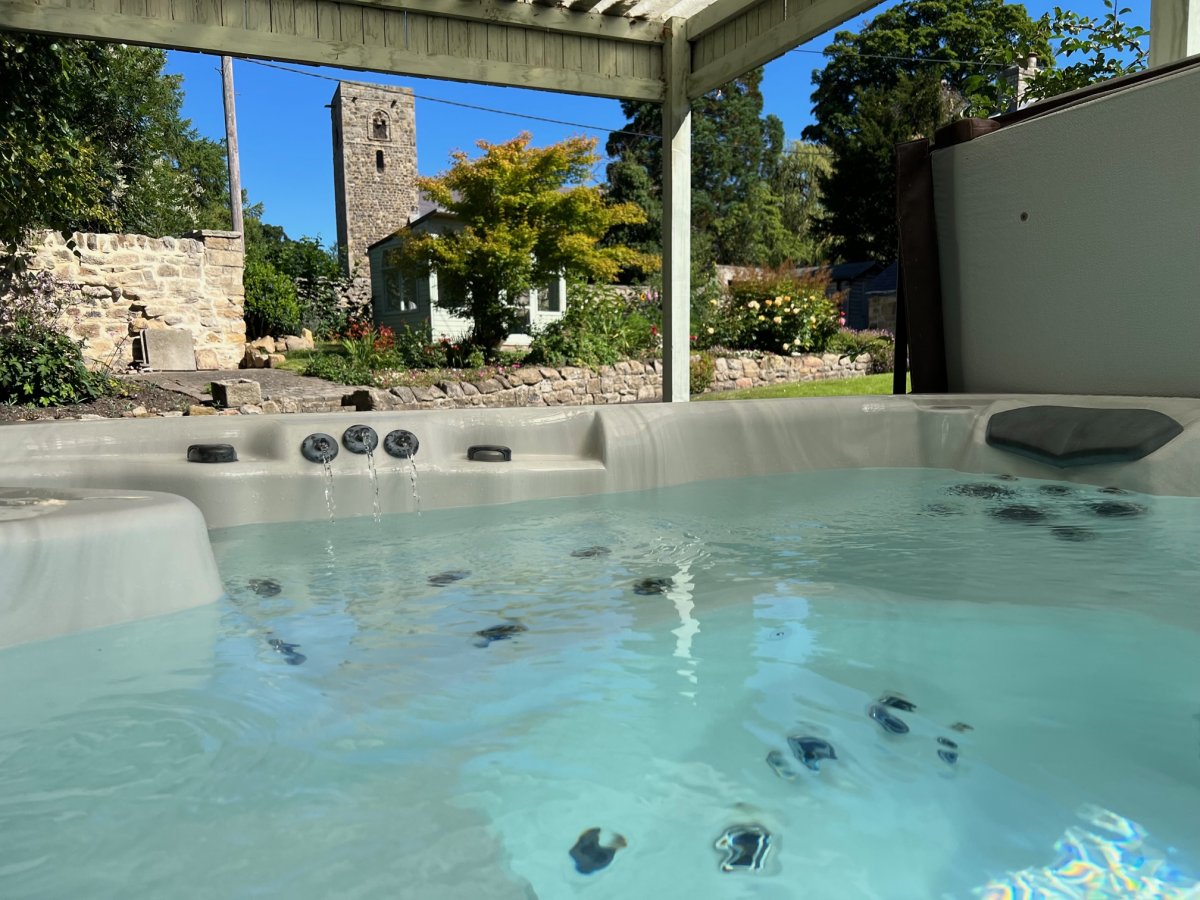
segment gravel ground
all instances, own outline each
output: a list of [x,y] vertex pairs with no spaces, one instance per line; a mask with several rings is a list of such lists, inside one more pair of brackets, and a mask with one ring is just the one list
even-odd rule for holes
[[100,398],[89,403],[57,407],[34,407],[0,404],[0,423],[8,423],[54,419],[77,419],[84,417],[112,418],[150,416],[171,412],[179,414],[198,401],[187,395],[162,388],[154,384],[140,380],[136,381],[123,381],[124,389],[120,395]]

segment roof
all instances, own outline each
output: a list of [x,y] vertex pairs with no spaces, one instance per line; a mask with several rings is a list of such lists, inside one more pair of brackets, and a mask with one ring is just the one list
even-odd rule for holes
[[893,293],[897,292],[898,278],[898,263],[892,262],[869,283],[866,289],[866,294]]
[[401,230],[412,227],[435,216],[440,215],[453,218],[455,214],[424,195],[420,195],[416,209],[409,216],[406,222],[387,235],[368,245],[366,249],[368,253],[372,250],[394,239]]
[[397,230],[390,233],[372,243],[367,246],[366,251],[368,254],[373,250],[397,238]]
[[422,194],[418,200],[417,208],[409,217],[405,227],[411,227],[437,214],[443,214],[449,216],[455,215],[437,202]]
[[797,270],[800,275],[828,275],[832,281],[851,281],[866,275],[873,274],[885,265],[881,262],[873,260],[839,263],[831,266],[827,265],[806,267]]
[[844,281],[854,280],[878,270],[882,268],[884,264],[875,260],[862,261],[837,264],[830,268],[831,279],[837,281]]

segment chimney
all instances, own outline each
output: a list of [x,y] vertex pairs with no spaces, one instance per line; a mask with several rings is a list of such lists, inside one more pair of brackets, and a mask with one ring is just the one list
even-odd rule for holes
[[1003,76],[1010,88],[1008,112],[1014,111],[1025,105],[1025,96],[1027,92],[1029,83],[1036,75],[1038,71],[1038,60],[1036,56],[1031,55],[1023,58],[1014,66],[1010,67],[1004,71]]

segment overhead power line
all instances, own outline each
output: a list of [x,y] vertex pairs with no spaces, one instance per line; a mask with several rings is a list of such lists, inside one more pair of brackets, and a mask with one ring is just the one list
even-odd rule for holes
[[[413,92],[415,99],[517,118],[619,135],[625,135],[661,141],[661,134],[640,132],[628,129],[617,129],[534,115],[424,95]],[[245,62],[294,74],[306,76],[336,83],[340,83],[343,79],[277,63],[253,59],[244,59]],[[806,155],[823,156],[825,151],[816,148],[795,151]]]
[[[882,54],[858,53],[857,55],[863,58],[918,63],[951,64],[984,68],[996,68],[1003,69],[1009,67],[1003,64],[979,61],[930,57],[917,57]],[[798,48],[794,48],[787,52],[802,54],[826,55],[824,51]]]
[[[456,101],[414,93],[415,99],[511,117],[596,131],[662,140],[660,135],[575,122]],[[343,79],[275,63],[258,60],[248,59],[244,61],[262,66],[333,82],[340,83]]]

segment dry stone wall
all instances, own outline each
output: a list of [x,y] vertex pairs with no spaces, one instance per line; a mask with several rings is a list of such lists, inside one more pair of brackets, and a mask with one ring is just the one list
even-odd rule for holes
[[[615,404],[662,400],[662,361],[622,361],[596,370],[574,367],[524,367],[501,372],[482,380],[445,380],[426,386],[400,386],[387,390],[372,388],[353,389],[342,402],[360,411],[373,410],[486,407],[512,407]],[[855,377],[867,374],[871,360],[865,355],[853,361],[831,354],[794,356],[718,357],[715,361],[715,372],[710,391],[723,391],[782,383]]]
[[715,358],[715,371],[710,391],[737,390],[774,384],[839,379],[867,375],[870,370],[870,356],[865,354],[852,361],[835,353],[782,356],[767,354],[758,357],[747,356],[719,357]]
[[192,334],[196,369],[236,369],[245,352],[243,254],[240,236],[235,232],[201,231],[184,238],[152,238],[140,235],[75,233],[72,237],[77,249],[73,251],[61,235],[47,231],[34,252],[32,267],[51,271],[64,288],[66,304],[60,324],[69,335],[84,342],[84,356],[92,363],[123,370],[133,362],[133,337],[143,329],[184,329]]

